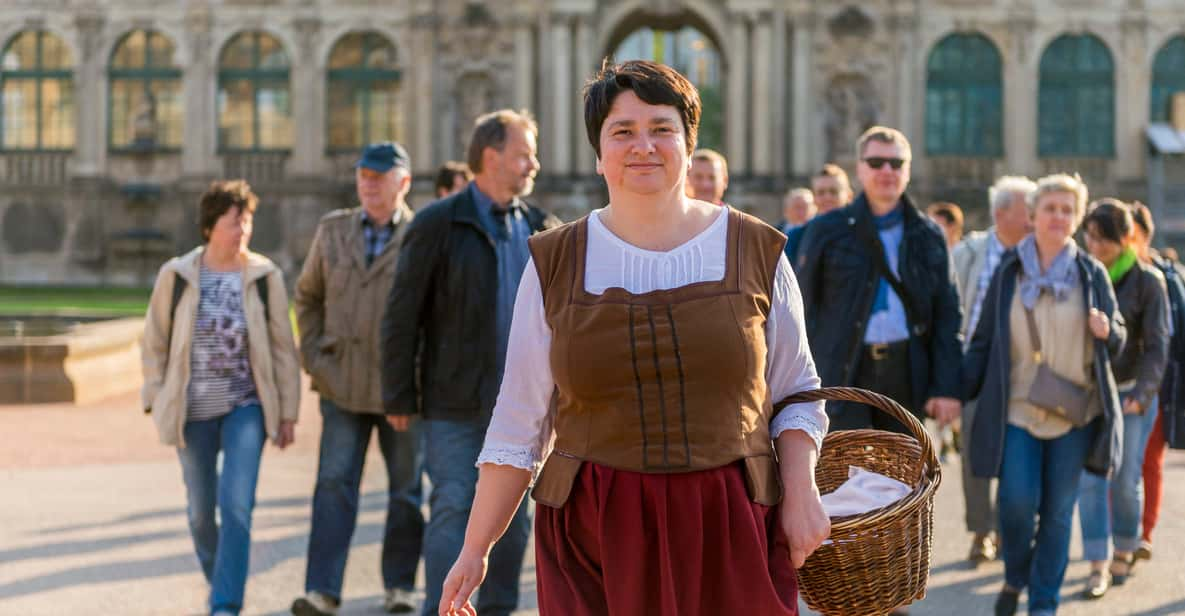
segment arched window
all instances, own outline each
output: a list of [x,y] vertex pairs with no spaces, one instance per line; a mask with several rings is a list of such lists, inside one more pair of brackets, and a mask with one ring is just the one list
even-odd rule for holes
[[673,67],[689,79],[699,92],[702,106],[697,147],[719,149],[723,148],[723,85],[721,56],[715,45],[706,34],[691,26],[685,26],[677,30],[660,30],[648,27],[641,28],[628,35],[618,46],[613,55],[615,61],[642,60],[658,61]]
[[5,47],[0,60],[0,91],[2,95],[0,106],[0,147],[9,150],[70,150],[74,148],[76,135],[72,61],[70,51],[59,38],[45,31],[24,31],[13,37]]
[[282,45],[276,38],[261,32],[246,32],[237,35],[226,44],[219,58],[217,110],[219,121],[218,134],[220,151],[274,151],[290,149],[293,143],[293,130],[289,75],[290,60]]
[[124,37],[112,54],[109,71],[109,143],[113,150],[129,150],[177,149],[181,146],[183,121],[182,102],[182,71],[174,60],[175,47],[170,39],[156,31],[137,30]]
[[1112,157],[1114,153],[1115,80],[1112,56],[1105,44],[1095,36],[1085,35],[1063,35],[1052,42],[1041,57],[1038,109],[1038,154],[1044,157]]
[[1002,155],[1002,64],[1000,54],[990,40],[980,34],[958,34],[948,36],[935,46],[928,59],[925,106],[926,132],[926,152],[931,155],[994,157]]
[[1154,122],[1168,122],[1173,93],[1185,93],[1185,35],[1173,38],[1158,52],[1154,59],[1152,79],[1150,120]]
[[402,108],[398,103],[400,73],[397,68],[395,48],[384,36],[372,32],[348,33],[335,44],[330,56],[328,70],[328,145],[331,150],[355,150],[368,143],[399,139],[402,125]]

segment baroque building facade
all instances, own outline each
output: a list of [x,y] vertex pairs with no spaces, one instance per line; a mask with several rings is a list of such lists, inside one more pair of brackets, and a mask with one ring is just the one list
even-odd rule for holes
[[[900,127],[914,143],[914,193],[924,199],[941,197],[967,204],[982,219],[986,188],[997,175],[1079,171],[1095,193],[1146,199],[1150,164],[1145,131],[1150,123],[1171,121],[1174,94],[1185,91],[1185,10],[1174,0],[584,0],[5,0],[0,15],[0,283],[147,284],[163,259],[197,244],[196,198],[216,178],[245,177],[262,197],[252,245],[295,274],[322,213],[353,203],[352,164],[364,142],[392,138],[407,145],[415,165],[414,205],[428,203],[434,169],[446,159],[464,159],[465,140],[476,115],[500,107],[528,108],[539,119],[541,169],[534,201],[570,220],[605,202],[583,123],[579,89],[604,57],[653,57],[672,63],[695,80],[705,98],[704,141],[727,155],[731,203],[773,221],[783,193],[830,160],[853,170],[855,137],[873,122]],[[1179,118],[1185,118],[1184,96],[1177,97]],[[1174,202],[1157,212],[1172,219]],[[1185,170],[1170,163],[1168,176]]]

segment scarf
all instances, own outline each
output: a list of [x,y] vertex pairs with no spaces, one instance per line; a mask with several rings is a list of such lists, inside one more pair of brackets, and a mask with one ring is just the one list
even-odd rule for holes
[[1108,274],[1113,285],[1118,283],[1137,263],[1138,258],[1134,249],[1129,247],[1125,249],[1114,263],[1108,267]]
[[[873,216],[874,223],[878,232],[886,230],[903,223],[904,219],[904,206],[899,203],[896,208],[882,216]],[[880,277],[872,310],[874,314],[878,312],[888,310],[888,295],[890,286],[886,278]]]
[[1071,292],[1079,286],[1079,273],[1076,261],[1078,250],[1073,242],[1067,243],[1054,259],[1047,271],[1041,273],[1040,262],[1034,237],[1030,233],[1017,246],[1017,251],[1022,267],[1022,274],[1019,286],[1021,300],[1024,307],[1032,311],[1042,291],[1049,291],[1057,302],[1065,301]]

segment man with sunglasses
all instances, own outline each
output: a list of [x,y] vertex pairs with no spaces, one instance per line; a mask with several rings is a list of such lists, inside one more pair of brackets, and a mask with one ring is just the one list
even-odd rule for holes
[[[962,311],[943,232],[918,209],[905,193],[910,177],[911,148],[903,134],[895,129],[877,126],[869,129],[859,138],[857,174],[863,190],[850,204],[815,219],[804,232],[797,271],[804,302],[810,343],[824,386],[854,386],[876,391],[895,399],[921,419],[928,414],[945,425],[959,416],[959,369],[961,350],[958,335]],[[861,404],[828,404],[832,430],[875,428],[903,432],[905,427],[884,414]]]

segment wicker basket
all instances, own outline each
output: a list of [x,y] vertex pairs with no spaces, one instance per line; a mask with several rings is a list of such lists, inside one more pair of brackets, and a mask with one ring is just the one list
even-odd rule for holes
[[815,551],[798,571],[799,588],[808,607],[827,616],[878,616],[925,597],[931,555],[933,528],[933,497],[942,476],[931,439],[920,421],[890,398],[863,389],[838,387],[800,392],[776,404],[775,409],[793,403],[827,400],[859,402],[877,408],[903,423],[913,436],[874,430],[837,431],[826,435],[816,471],[816,481],[821,493],[831,492],[847,480],[849,466],[854,465],[898,480],[912,487],[910,495],[886,507],[858,515],[831,518],[830,540]]

